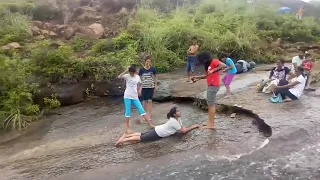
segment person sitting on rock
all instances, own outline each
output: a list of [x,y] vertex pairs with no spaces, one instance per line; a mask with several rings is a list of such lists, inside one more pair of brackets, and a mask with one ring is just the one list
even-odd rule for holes
[[304,68],[306,77],[307,77],[307,83],[305,89],[306,90],[312,90],[312,87],[311,89],[310,85],[312,81],[312,70],[314,66],[314,62],[313,62],[314,60],[312,59],[312,55],[308,53],[305,56],[305,58],[303,62],[302,63],[302,67]]
[[181,113],[177,107],[173,107],[169,112],[167,115],[168,121],[164,124],[157,126],[151,130],[145,133],[140,133],[138,132],[130,134],[125,134],[117,141],[115,145],[117,146],[126,142],[146,142],[155,141],[165,137],[168,137],[177,133],[177,132],[182,133],[186,133],[192,130],[196,129],[200,127],[198,124],[195,124],[190,127],[184,127],[182,126],[181,117]]
[[141,92],[140,87],[141,89],[141,80],[139,76],[137,74],[137,70],[135,65],[131,65],[128,69],[119,75],[118,78],[124,79],[126,82],[126,88],[124,93],[125,113],[126,129],[126,133],[131,133],[130,122],[131,108],[131,104],[135,105],[139,112],[149,124],[152,127],[154,127],[150,118],[145,112],[145,111],[138,97],[138,92]]
[[291,77],[288,79],[290,79],[295,76],[289,68],[284,65],[285,62],[284,59],[279,59],[277,62],[276,67],[272,68],[270,72],[269,79],[265,81],[262,82],[260,86],[262,92],[266,93],[270,93],[272,88],[272,86],[277,86],[280,80],[285,79],[287,79],[287,77]]
[[303,70],[304,71],[303,67],[297,67],[296,71],[295,69],[295,73],[296,77],[290,81],[292,82],[290,84],[287,80],[283,79],[279,82],[278,86],[275,87],[274,92],[276,94],[280,94],[285,103],[286,102],[294,100],[298,100],[298,98],[302,95],[306,82],[306,80],[303,74]]

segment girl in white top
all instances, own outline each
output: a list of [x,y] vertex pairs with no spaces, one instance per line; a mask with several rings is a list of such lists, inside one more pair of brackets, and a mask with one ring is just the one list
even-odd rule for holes
[[291,79],[291,83],[285,82],[281,80],[276,88],[276,93],[280,93],[280,94],[284,100],[284,102],[286,102],[294,100],[298,100],[298,99],[303,93],[304,87],[305,89],[306,80],[303,74],[304,69],[300,66],[298,67],[297,67],[295,72],[296,76],[297,77],[292,80]]
[[190,127],[183,127],[181,121],[180,116],[181,118],[181,113],[178,109],[177,107],[173,107],[167,115],[168,121],[164,124],[157,126],[151,130],[145,133],[139,133],[125,134],[116,142],[116,146],[124,143],[127,142],[133,141],[138,142],[142,142],[155,141],[160,139],[166,137],[170,136],[178,132],[182,133],[186,133],[192,130],[201,127],[197,124],[193,125]]

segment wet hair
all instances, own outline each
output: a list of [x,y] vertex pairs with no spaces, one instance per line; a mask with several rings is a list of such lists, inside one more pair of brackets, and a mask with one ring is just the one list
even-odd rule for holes
[[176,118],[175,117],[174,115],[175,115],[177,111],[177,107],[174,107],[170,109],[169,113],[167,113],[167,117],[168,119],[172,118]]
[[129,73],[135,73],[137,70],[137,68],[135,64],[132,64],[129,68],[129,70],[128,68]]
[[227,58],[228,56],[228,54],[223,52],[219,55],[219,60],[221,60],[223,58]]
[[308,58],[313,56],[309,53],[306,53],[305,56],[305,58]]
[[304,58],[304,54],[300,54],[298,55],[300,59],[303,59]]
[[151,56],[146,56],[144,59],[145,61],[150,60],[151,60]]
[[193,37],[192,40],[196,40],[197,42],[197,38],[195,37]]
[[205,70],[206,72],[208,69],[208,68],[210,65],[212,61],[212,57],[211,53],[205,51],[200,53],[199,53],[197,57],[199,62],[203,62]]
[[280,60],[279,58],[280,63],[284,64],[285,62],[285,60],[281,58]]

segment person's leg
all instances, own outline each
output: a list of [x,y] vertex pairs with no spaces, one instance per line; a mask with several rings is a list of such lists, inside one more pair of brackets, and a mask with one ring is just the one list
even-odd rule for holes
[[[193,73],[190,75],[193,75],[195,71],[196,66],[197,58],[196,56],[192,56],[191,55],[190,60],[191,73]],[[190,80],[191,84],[192,82],[191,81],[191,77]]]
[[136,132],[136,133],[129,134],[125,134],[124,137],[127,138],[134,136],[141,136],[142,133],[140,133]]
[[190,56],[188,56],[187,59],[187,79],[188,77],[187,82],[189,82],[191,81],[191,69]]
[[305,89],[309,90],[307,89],[311,89],[310,84],[311,86],[312,78],[312,74],[310,71],[307,76],[307,82],[305,88]]
[[124,100],[125,106],[125,115],[126,129],[126,133],[132,133],[131,127],[130,124],[131,108],[131,99],[129,99],[125,98]]
[[141,135],[137,135],[139,136],[135,136],[127,137],[123,136],[116,142],[115,146],[117,146],[126,142],[135,141],[136,142],[140,142],[141,140]]
[[[148,106],[147,102],[146,93],[146,89],[144,88],[142,88],[141,93],[141,98],[144,110],[145,109],[147,109],[147,104]],[[141,124],[145,122],[143,116],[140,116],[140,122]]]
[[225,76],[225,80],[224,83],[226,88],[226,92],[227,96],[226,95],[227,98],[231,96],[231,91],[230,86],[233,79],[235,75],[236,74],[229,74],[229,73]]
[[154,127],[154,125],[152,123],[150,118],[146,113],[142,106],[142,105],[138,99],[133,99],[135,100],[132,100],[134,104],[138,110],[141,116],[143,116],[146,121],[147,121],[150,127]]
[[152,118],[152,113],[153,103],[152,98],[153,100],[154,91],[155,89],[154,88],[150,88],[148,94],[148,101],[147,99],[148,103],[148,112],[151,119],[152,119],[151,116]]
[[209,86],[207,90],[207,99],[208,109],[209,119],[207,123],[203,128],[209,129],[213,129],[215,128],[214,124],[215,118],[215,107],[216,99],[216,95],[219,89],[219,87],[213,86]]

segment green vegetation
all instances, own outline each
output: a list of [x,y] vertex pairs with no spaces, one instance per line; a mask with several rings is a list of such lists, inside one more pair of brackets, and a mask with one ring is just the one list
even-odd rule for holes
[[[58,47],[52,45],[53,41],[47,40],[39,42],[33,42],[30,38],[30,25],[31,19],[44,20],[50,17],[59,16],[59,12],[47,10],[42,6],[35,5],[31,2],[26,2],[18,5],[9,3],[1,6],[0,11],[1,18],[0,23],[0,46],[13,42],[18,42],[23,45],[23,49],[14,51],[0,50],[0,118],[1,130],[11,129],[18,130],[26,127],[40,115],[43,110],[59,107],[60,103],[55,95],[44,99],[45,108],[40,107],[34,103],[33,97],[40,87],[49,86],[59,83],[80,82],[85,80],[96,81],[107,81],[114,78],[124,68],[133,63],[142,64],[141,56],[147,54],[151,55],[153,59],[153,65],[157,67],[159,72],[167,72],[184,64],[186,54],[190,41],[195,36],[198,40],[202,51],[209,51],[216,54],[222,51],[232,53],[239,58],[249,59],[264,63],[273,62],[278,55],[268,46],[279,37],[291,43],[300,42],[318,42],[320,37],[320,26],[312,17],[297,21],[294,15],[281,15],[276,13],[277,8],[261,4],[248,4],[243,1],[234,0],[227,5],[222,1],[218,1],[204,3],[196,6],[190,2],[178,7],[171,4],[170,6],[150,3],[143,4],[129,23],[128,27],[117,38],[96,40],[77,37]],[[149,7],[158,7],[161,11]],[[86,93],[91,93],[89,88]]]

